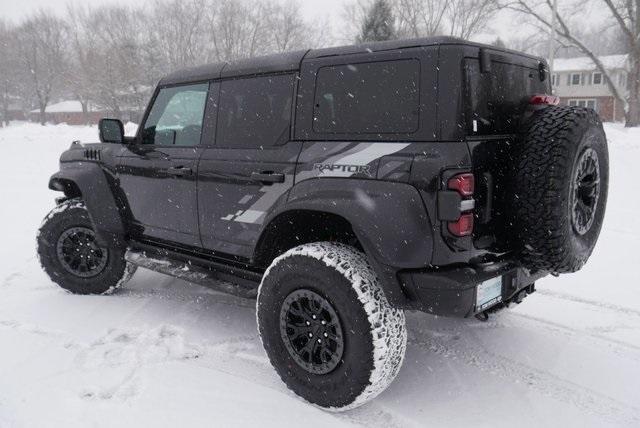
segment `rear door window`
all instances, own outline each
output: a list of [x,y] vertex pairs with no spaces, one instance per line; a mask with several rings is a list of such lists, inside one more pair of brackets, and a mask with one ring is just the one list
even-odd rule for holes
[[419,124],[420,101],[419,94],[420,62],[415,59],[328,66],[320,68],[317,75],[314,103],[313,128],[314,132],[322,134],[343,133],[366,134],[405,134],[417,131]]
[[532,95],[549,93],[548,80],[540,81],[538,70],[518,65],[492,61],[490,72],[480,73],[479,61],[475,59],[466,59],[464,65],[466,78],[465,86],[466,104],[466,115],[469,134],[476,135],[501,134],[509,134],[516,133],[521,123],[521,118],[527,107]]
[[226,80],[221,83],[218,119],[216,143],[219,147],[234,148],[262,148],[282,144],[288,141],[290,134],[291,114],[293,91],[295,75],[284,75],[264,76]]

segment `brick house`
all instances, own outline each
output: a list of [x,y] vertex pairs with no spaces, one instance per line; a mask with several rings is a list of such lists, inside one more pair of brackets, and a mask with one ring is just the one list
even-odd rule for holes
[[[603,121],[624,121],[624,109],[620,102],[615,99],[605,82],[604,77],[597,69],[589,57],[579,57],[577,58],[561,58],[554,60],[553,71],[551,78],[555,96],[559,96],[563,105],[573,105],[594,108],[599,114]],[[628,60],[628,55],[610,55],[599,57],[604,66],[610,73],[615,83],[624,95],[626,91]]]

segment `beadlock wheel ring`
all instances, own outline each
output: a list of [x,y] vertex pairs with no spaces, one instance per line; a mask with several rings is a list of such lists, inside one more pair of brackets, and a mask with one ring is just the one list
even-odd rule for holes
[[314,374],[327,374],[336,368],[342,359],[344,348],[344,338],[340,320],[334,308],[324,297],[313,291],[306,289],[298,289],[288,295],[281,306],[280,315],[280,331],[283,342],[290,355],[297,364],[305,370]]
[[600,195],[600,169],[598,156],[596,151],[591,148],[587,148],[582,153],[578,159],[573,176],[571,194],[571,220],[573,228],[577,234],[582,235],[586,234],[590,229],[595,219]]
[[99,247],[95,239],[95,233],[91,229],[84,227],[71,227],[63,232],[58,239],[56,246],[56,252],[59,262],[66,271],[76,276],[83,278],[88,278],[93,277],[101,273],[107,265],[108,253],[107,249]]

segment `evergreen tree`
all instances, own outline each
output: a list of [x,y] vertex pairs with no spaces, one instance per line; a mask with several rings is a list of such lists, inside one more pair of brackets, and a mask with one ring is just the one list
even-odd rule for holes
[[394,18],[391,6],[387,0],[376,0],[367,12],[361,28],[361,32],[357,39],[359,43],[366,42],[390,40],[395,38]]
[[499,37],[491,44],[499,48],[506,48],[506,45],[504,41]]

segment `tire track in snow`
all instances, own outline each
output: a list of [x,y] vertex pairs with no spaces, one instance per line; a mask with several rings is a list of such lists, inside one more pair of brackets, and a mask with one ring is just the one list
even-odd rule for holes
[[479,343],[468,340],[456,340],[465,334],[456,330],[451,333],[442,333],[442,331],[416,331],[409,328],[410,336],[407,344],[448,359],[453,359],[503,379],[522,384],[544,395],[574,406],[587,413],[602,417],[613,423],[634,426],[640,425],[640,408],[632,406],[594,390],[571,381],[491,351]]
[[589,305],[615,312],[628,315],[632,315],[640,317],[640,310],[625,307],[605,302],[596,301],[565,293],[544,289],[536,289],[536,293],[546,296],[567,301]]
[[20,331],[47,337],[63,337],[67,335],[64,331],[49,329],[36,325],[22,322],[14,320],[0,320],[0,327],[8,329],[18,330]]
[[[536,324],[541,324],[543,328],[555,334],[573,337],[585,342],[591,340],[594,342],[605,342],[613,347],[611,349],[616,353],[622,355],[640,363],[640,346],[639,346],[594,332],[594,329],[579,329],[531,315],[513,312],[510,312],[504,316],[513,317]],[[495,326],[507,326],[507,323],[496,323]],[[629,354],[630,350],[634,354]]]

